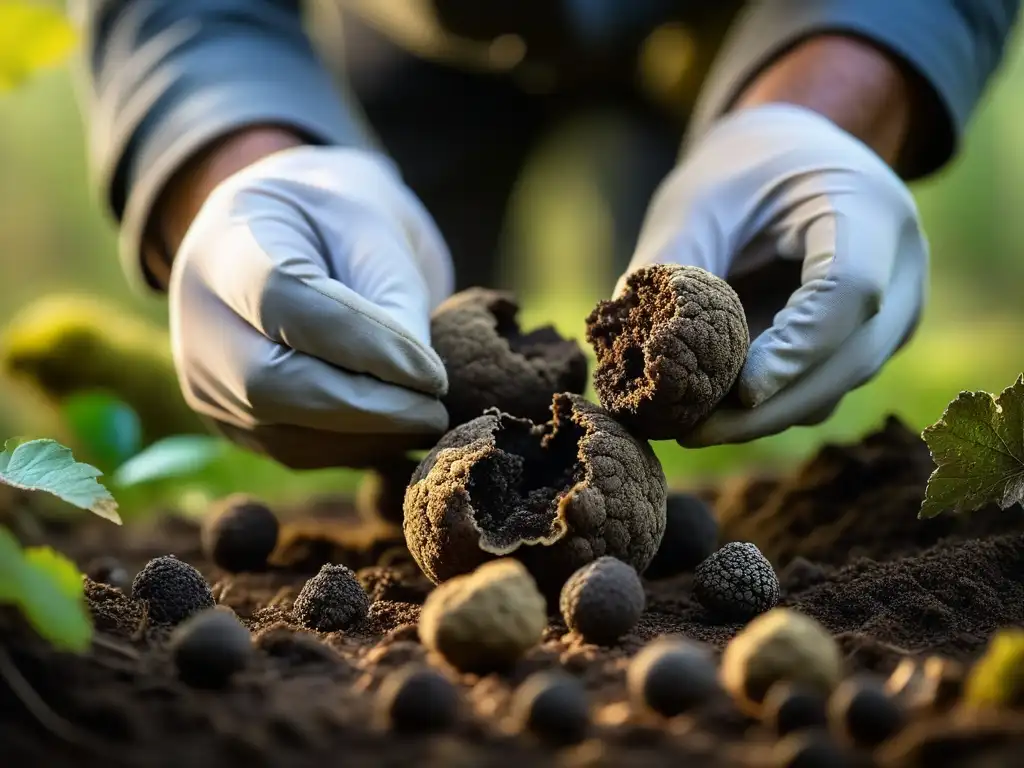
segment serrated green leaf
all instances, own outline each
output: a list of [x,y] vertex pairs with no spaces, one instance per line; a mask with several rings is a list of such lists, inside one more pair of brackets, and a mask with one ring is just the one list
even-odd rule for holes
[[0,455],[0,481],[12,486],[26,490],[47,492],[69,503],[92,512],[119,525],[122,521],[117,511],[117,503],[107,489],[95,479],[103,474],[95,467],[75,460],[70,449],[50,439],[38,439],[22,443],[13,448],[8,444]]
[[216,437],[203,435],[180,435],[168,437],[154,443],[123,464],[114,474],[114,482],[124,487],[175,477],[181,477],[201,470],[222,455],[225,445],[224,441]]
[[1004,510],[1024,501],[1024,374],[996,397],[984,392],[963,392],[949,404],[940,420],[923,431],[922,436],[929,448],[936,467],[929,479],[918,518],[932,518],[944,512],[958,513],[976,510],[992,503]]
[[76,42],[76,34],[73,25],[58,9],[22,0],[0,0],[0,92],[9,90],[23,83],[37,70],[62,63],[72,50]]

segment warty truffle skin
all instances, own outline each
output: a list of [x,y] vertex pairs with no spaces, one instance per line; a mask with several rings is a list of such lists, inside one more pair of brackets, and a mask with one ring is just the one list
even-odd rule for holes
[[552,396],[560,392],[583,393],[587,384],[588,365],[586,355],[576,341],[562,338],[550,325],[522,334],[516,319],[519,309],[511,293],[480,288],[470,288],[452,296],[435,310],[431,323],[432,346],[444,363],[449,381],[448,391],[442,401],[448,412],[450,429],[482,415],[486,409],[493,407],[511,415],[542,422],[547,418]]
[[352,570],[341,564],[324,564],[318,573],[306,582],[293,604],[293,613],[303,626],[323,632],[330,632],[348,629],[366,617],[370,606],[369,598]]
[[624,291],[617,298],[600,302],[587,319],[587,339],[596,352],[597,364],[593,382],[600,401],[610,414],[639,436],[649,440],[680,440],[707,418],[731,390],[745,362],[751,339],[743,307],[736,292],[723,280],[698,267],[660,264],[638,269],[627,277]]
[[210,587],[199,571],[193,566],[171,555],[152,558],[136,576],[132,585],[132,598],[147,603],[149,620],[161,624],[176,625],[205,609],[215,607],[215,601]]
[[666,477],[650,445],[633,437],[601,408],[579,396],[565,393],[554,396],[551,421],[538,425],[493,410],[449,432],[424,459],[413,475],[405,500],[404,530],[409,549],[427,578],[438,584],[496,557],[512,556],[522,561],[532,573],[546,596],[557,604],[560,588],[574,571],[601,556],[612,555],[642,573],[655,554],[665,530]]
[[570,630],[576,632],[588,643],[611,645],[633,629],[641,617],[646,605],[645,591],[639,576],[632,567],[613,557],[604,556],[584,566],[571,576],[563,586],[560,598],[560,608],[563,619]]

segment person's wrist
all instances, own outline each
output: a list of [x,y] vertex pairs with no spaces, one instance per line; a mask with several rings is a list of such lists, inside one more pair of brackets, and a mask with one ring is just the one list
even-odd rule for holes
[[174,257],[192,222],[211,192],[222,182],[244,168],[274,153],[309,143],[300,135],[286,128],[271,126],[249,126],[224,136],[206,146],[185,164],[169,181],[155,203],[146,238],[149,245],[144,256],[146,269],[159,284],[167,286]]

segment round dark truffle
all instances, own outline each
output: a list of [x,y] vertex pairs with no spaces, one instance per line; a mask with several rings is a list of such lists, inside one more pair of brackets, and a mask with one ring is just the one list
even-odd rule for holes
[[126,593],[130,590],[132,581],[131,577],[123,565],[117,558],[110,556],[104,556],[93,559],[86,567],[85,574],[94,581],[117,589]]
[[219,607],[205,610],[194,615],[176,627],[169,641],[169,647],[180,679],[188,685],[198,688],[220,688],[226,685],[235,674],[247,666],[253,650],[250,633],[233,612],[227,609]]
[[695,569],[694,594],[706,609],[722,619],[733,621],[744,621],[769,610],[777,604],[780,594],[780,584],[772,566],[754,544],[746,542],[730,542],[715,552]]
[[715,661],[710,649],[703,644],[680,638],[662,637],[650,643],[632,659],[627,670],[627,687],[634,706],[645,707],[665,717],[673,717],[701,706],[708,702],[720,692]]
[[216,605],[210,587],[197,569],[172,555],[151,559],[134,578],[132,586],[132,598],[147,603],[149,620],[158,624],[178,624],[191,616]]
[[438,671],[418,664],[409,664],[388,675],[382,683],[377,696],[377,717],[384,726],[397,732],[408,733],[422,733],[441,732],[449,729],[457,722],[460,704],[458,691],[451,681]]
[[664,533],[666,480],[660,463],[649,445],[633,437],[601,408],[577,395],[559,394],[552,399],[552,420],[540,425],[493,410],[447,433],[414,472],[405,501],[404,533],[409,549],[424,574],[435,584],[471,571],[484,562],[507,555],[520,559],[533,575],[545,596],[557,608],[561,586],[577,569],[603,555],[615,556],[641,573],[653,557]]
[[700,268],[660,263],[630,273],[619,297],[600,302],[587,319],[587,339],[597,355],[594,386],[602,405],[636,435],[651,440],[680,440],[704,420],[730,392],[745,362],[750,343],[749,331],[740,298],[727,282]]
[[685,493],[670,493],[667,500],[666,517],[666,529],[658,552],[644,573],[644,577],[653,580],[664,579],[692,571],[715,551],[718,545],[719,527],[713,512],[705,502],[696,496]]
[[611,556],[603,556],[577,570],[563,586],[560,599],[560,611],[568,628],[577,633],[588,643],[611,645],[632,629],[640,619],[646,604],[646,598],[642,582],[634,568]]
[[277,546],[279,527],[278,519],[270,508],[259,500],[243,494],[236,494],[221,500],[213,507],[203,523],[201,537],[204,552],[208,558],[224,571],[234,573],[262,571],[266,568],[267,560]]
[[906,723],[906,714],[903,708],[885,692],[883,683],[868,676],[855,676],[842,681],[833,692],[828,702],[828,713],[831,729],[843,742],[852,747],[874,748],[897,734]]
[[367,616],[370,605],[369,598],[352,570],[341,564],[324,564],[318,573],[306,582],[293,604],[293,615],[305,627],[323,632],[330,632],[349,629]]
[[763,721],[777,736],[782,737],[799,730],[819,728],[827,728],[828,724],[827,708],[828,698],[818,691],[800,686],[787,681],[781,681],[773,684],[764,698],[762,714]]
[[537,672],[526,679],[516,690],[511,705],[511,718],[520,730],[531,733],[541,741],[551,746],[567,746],[579,743],[587,737],[591,723],[589,702],[585,690],[577,679],[560,672]]
[[435,310],[431,324],[432,345],[444,363],[448,378],[448,393],[442,398],[452,428],[478,417],[487,409],[493,407],[511,415],[535,421],[546,420],[552,396],[558,392],[583,393],[587,384],[587,357],[577,341],[562,338],[552,326],[545,326],[524,334],[517,323],[519,307],[510,293],[480,288],[470,288],[452,296]]

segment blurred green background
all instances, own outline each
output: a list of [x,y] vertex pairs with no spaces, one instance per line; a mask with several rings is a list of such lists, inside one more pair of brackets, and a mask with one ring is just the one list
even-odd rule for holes
[[[963,389],[999,390],[1011,383],[1024,367],[1018,348],[1024,327],[1024,305],[1018,292],[1024,284],[1024,260],[1018,246],[1024,238],[1024,49],[1015,37],[1003,67],[974,122],[959,159],[944,172],[915,188],[932,246],[933,264],[930,300],[922,326],[913,342],[870,384],[850,395],[830,421],[816,428],[800,428],[748,445],[688,452],[667,443],[656,446],[674,483],[683,485],[715,475],[785,466],[813,452],[823,441],[856,438],[894,412],[917,430],[938,419],[948,401]],[[167,310],[161,300],[132,293],[120,270],[115,229],[95,197],[86,166],[83,127],[67,67],[39,73],[21,89],[0,97],[0,325],[40,297],[57,292],[88,293],[116,303],[127,312],[163,326]],[[609,234],[606,212],[592,194],[591,168],[571,138],[564,138],[542,152],[519,186],[511,234],[527,270],[520,278],[525,324],[553,321],[564,332],[582,339],[583,319],[600,295],[598,275],[583,260],[607,257]],[[207,496],[235,490],[250,490],[288,501],[311,491],[350,487],[356,476],[348,472],[322,472],[300,475],[239,453],[185,483],[158,485],[131,501],[138,503],[203,503]],[[54,410],[5,380],[0,381],[0,432],[4,435],[54,435],[61,429]]]

